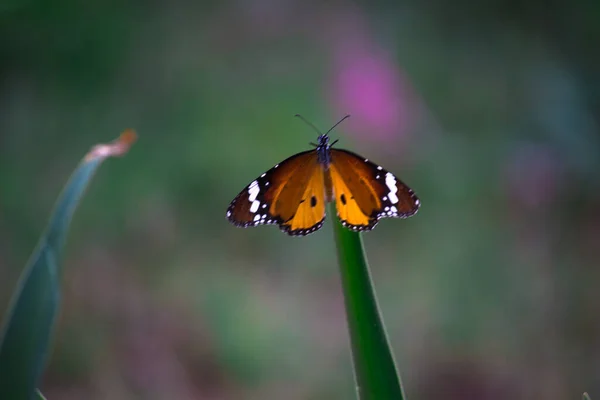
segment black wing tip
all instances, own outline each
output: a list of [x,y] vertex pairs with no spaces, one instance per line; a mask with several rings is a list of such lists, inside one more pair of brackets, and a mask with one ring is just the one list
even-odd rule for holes
[[421,202],[419,198],[411,191],[411,195],[414,202],[414,206],[410,211],[405,213],[401,213],[400,218],[406,218],[416,215],[419,210],[421,206]]
[[279,224],[279,221],[275,219],[270,219],[262,218],[257,220],[247,221],[242,221],[234,219],[231,215],[226,215],[227,220],[235,226],[241,228],[246,228],[259,226],[264,225],[274,225]]
[[413,200],[413,207],[408,211],[399,211],[397,207],[393,204],[387,205],[382,209],[379,210],[373,217],[378,220],[384,218],[398,218],[405,219],[415,215],[420,210],[421,203],[418,197],[410,190],[411,199]]
[[227,209],[226,214],[226,219],[230,222],[235,225],[237,225],[238,221],[234,219],[233,214],[233,208],[235,201],[234,199],[234,202],[231,203]]
[[379,221],[380,219],[387,218],[394,218],[405,219],[409,218],[413,216],[418,212],[419,209],[420,208],[416,207],[411,210],[407,212],[403,212],[393,211],[393,209],[389,209],[382,211],[375,216],[376,220]]
[[280,220],[271,216],[268,214],[255,214],[255,218],[257,215],[261,218],[249,220],[239,220],[234,217],[234,211],[235,199],[227,209],[226,214],[226,219],[236,227],[245,228],[263,225],[267,225],[280,224]]

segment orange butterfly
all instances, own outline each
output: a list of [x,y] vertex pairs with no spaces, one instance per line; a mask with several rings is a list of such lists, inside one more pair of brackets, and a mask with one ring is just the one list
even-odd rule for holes
[[329,143],[328,133],[350,115],[343,118],[324,134],[299,115],[295,115],[310,125],[319,133],[318,144],[310,143],[317,148],[294,155],[276,165],[253,181],[235,197],[229,206],[226,214],[229,221],[238,227],[246,227],[267,224],[277,224],[283,232],[293,236],[310,234],[322,227],[325,217],[325,202],[335,201],[338,216],[343,226],[355,231],[365,231],[373,229],[381,218],[388,217],[408,218],[419,210],[420,202],[412,190],[391,173],[361,156],[346,150],[331,148],[337,141]]

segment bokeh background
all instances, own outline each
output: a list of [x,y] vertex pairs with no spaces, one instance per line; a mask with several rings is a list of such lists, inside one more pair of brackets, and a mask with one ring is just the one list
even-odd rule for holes
[[65,256],[63,307],[50,361],[41,388],[49,399],[351,399],[355,390],[331,224],[306,238],[289,238],[274,227],[236,229],[224,218],[228,202],[249,182],[282,159],[308,148],[316,133],[292,115],[299,112],[325,130],[348,112],[353,116],[333,132],[341,148],[349,148],[385,166],[414,188],[423,203],[418,215],[408,220],[385,220],[364,238],[381,306],[409,399],[577,399],[584,390],[600,399],[600,132],[600,2],[582,0],[570,2],[428,1],[377,2],[276,0],[195,2],[183,0],[138,2],[65,0],[59,2],[5,0],[0,3],[0,310],[4,310],[20,271],[36,243],[58,193],[78,161],[93,144],[114,139],[124,128],[135,127],[141,138],[125,158],[108,161],[96,177],[74,221]]

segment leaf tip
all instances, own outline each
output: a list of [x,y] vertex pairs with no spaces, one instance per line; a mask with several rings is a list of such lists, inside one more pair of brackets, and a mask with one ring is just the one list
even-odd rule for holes
[[97,158],[105,158],[111,156],[121,156],[127,153],[132,145],[137,139],[137,133],[132,129],[125,129],[117,139],[109,143],[95,145],[85,157],[85,161],[90,161]]
[[128,148],[134,143],[137,141],[137,134],[134,129],[130,128],[122,132],[118,139],[117,140],[123,144],[128,146]]

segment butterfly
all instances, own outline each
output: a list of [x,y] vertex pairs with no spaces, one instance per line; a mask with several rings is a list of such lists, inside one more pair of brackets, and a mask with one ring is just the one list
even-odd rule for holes
[[338,125],[350,115],[345,116],[324,134],[300,115],[296,115],[319,133],[318,143],[309,143],[316,148],[301,152],[289,157],[255,179],[235,197],[228,207],[226,214],[228,220],[239,228],[269,224],[276,224],[284,232],[293,236],[303,236],[314,232],[321,228],[325,219],[325,207],[327,202],[335,201],[338,216],[343,226],[354,231],[368,231],[374,228],[380,219],[386,217],[406,218],[415,214],[420,206],[420,201],[411,189],[387,170],[363,157],[350,151],[331,147],[339,140],[330,143],[328,134]]

